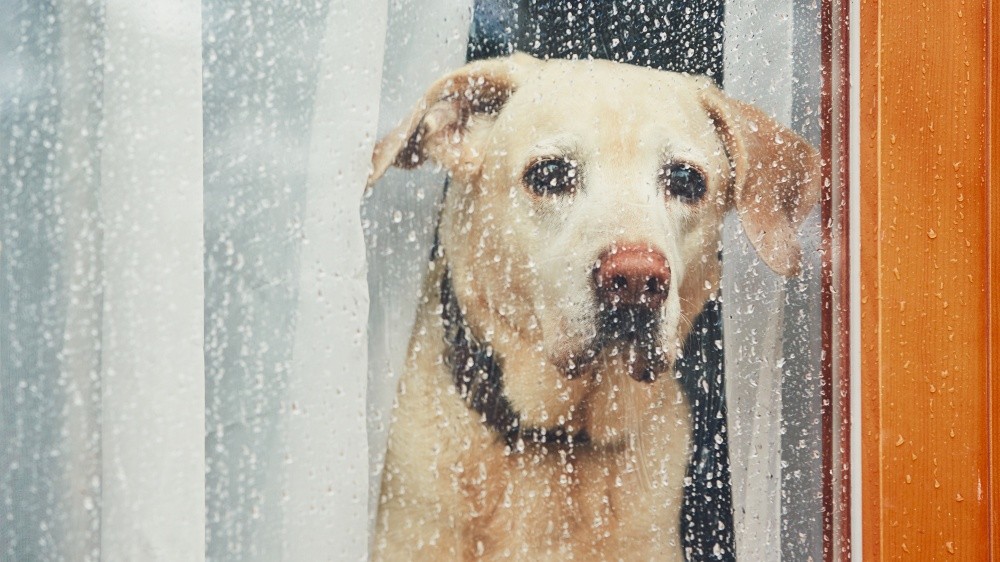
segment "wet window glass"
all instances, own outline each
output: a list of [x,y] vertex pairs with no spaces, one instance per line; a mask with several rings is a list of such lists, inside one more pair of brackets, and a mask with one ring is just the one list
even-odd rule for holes
[[284,0],[183,0],[167,4],[15,0],[0,16],[0,314],[0,560],[829,560],[846,556],[846,296],[844,6],[839,1],[659,0]]

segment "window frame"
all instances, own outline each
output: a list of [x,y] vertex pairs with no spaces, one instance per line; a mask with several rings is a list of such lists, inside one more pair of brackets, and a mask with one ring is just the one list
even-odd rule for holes
[[[996,13],[987,0],[954,6],[944,0],[930,0],[919,7],[902,1],[860,2],[859,95],[860,181],[860,342],[860,399],[861,497],[861,545],[854,545],[861,558],[874,560],[909,555],[947,557],[950,553],[969,559],[1000,559],[1000,505],[997,460],[1000,438],[997,411],[997,359],[1000,348],[996,308],[1000,298],[1000,258],[996,252],[1000,198],[997,112],[999,108],[997,51],[990,47],[999,35]],[[932,267],[910,273],[904,258]],[[899,364],[900,355],[913,360],[915,370]],[[934,294],[951,295],[948,308]],[[934,171],[950,181],[935,181]],[[924,38],[931,49],[918,48]]]

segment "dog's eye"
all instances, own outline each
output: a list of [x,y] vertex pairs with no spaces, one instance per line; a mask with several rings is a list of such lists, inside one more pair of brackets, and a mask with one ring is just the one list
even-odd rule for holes
[[697,169],[682,163],[669,166],[664,171],[666,189],[668,193],[685,201],[691,203],[699,201],[704,195],[707,188],[704,176]]
[[565,158],[550,158],[536,162],[527,168],[523,176],[523,182],[538,196],[569,194],[576,190],[579,179],[576,162]]

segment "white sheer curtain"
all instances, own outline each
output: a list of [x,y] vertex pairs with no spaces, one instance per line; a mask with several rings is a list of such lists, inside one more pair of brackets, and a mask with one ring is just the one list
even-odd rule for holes
[[363,235],[359,211],[361,194],[368,175],[377,117],[386,24],[386,3],[354,0],[331,7],[320,51],[319,78],[310,136],[306,202],[300,261],[300,284],[295,344],[287,397],[290,415],[285,417],[284,439],[290,452],[284,472],[284,560],[363,560],[367,558],[368,528],[369,451],[366,432],[367,330],[368,293]]
[[151,4],[117,0],[92,5],[64,0],[22,3],[0,12],[6,34],[0,41],[0,513],[0,560],[360,560],[367,551],[368,454],[365,431],[367,285],[359,208],[377,123],[387,2],[356,0],[269,5],[193,0]]
[[[736,217],[731,214],[724,224],[725,255],[722,286],[724,318],[726,391],[737,560],[764,561],[822,559],[821,427],[820,366],[820,230],[817,209],[799,231],[803,250],[803,270],[799,277],[787,280],[777,275],[759,260]],[[803,0],[780,0],[764,3],[747,0],[726,1],[725,90],[734,97],[756,104],[783,124],[794,129],[818,147],[821,140],[819,126],[820,57],[818,4]]]
[[[724,235],[726,246],[722,288],[725,316],[724,323],[728,419],[736,547],[738,560],[781,561],[781,418],[782,400],[781,335],[785,316],[784,281],[758,259],[737,218],[731,214],[725,222]],[[793,91],[792,74],[793,0],[780,0],[766,4],[736,1],[727,3],[727,39],[725,53],[725,89],[729,94],[759,106],[785,125],[791,125]]]
[[198,560],[204,557],[204,422],[203,253],[200,4],[197,0],[145,5],[125,0],[112,0],[105,4],[105,40],[100,192],[102,307],[99,333],[101,403],[101,524],[100,547],[102,560]]

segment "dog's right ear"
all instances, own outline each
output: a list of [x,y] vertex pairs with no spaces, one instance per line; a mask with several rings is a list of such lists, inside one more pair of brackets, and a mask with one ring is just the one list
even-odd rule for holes
[[820,155],[807,141],[757,108],[729,97],[705,81],[702,101],[721,136],[732,165],[732,180],[727,197],[737,210],[745,230],[761,259],[776,273],[786,276],[796,275],[800,271],[801,249],[797,237],[798,227],[821,197]]
[[471,63],[441,78],[431,86],[408,118],[376,144],[372,159],[372,171],[368,179],[366,188],[370,188],[391,165],[410,170],[430,159],[440,164],[453,173],[459,172],[462,165],[474,160],[475,153],[465,142],[470,127],[478,120],[495,118],[512,93],[518,88],[520,75],[527,65],[539,64],[538,60],[528,55],[517,53],[511,57],[487,60]]

